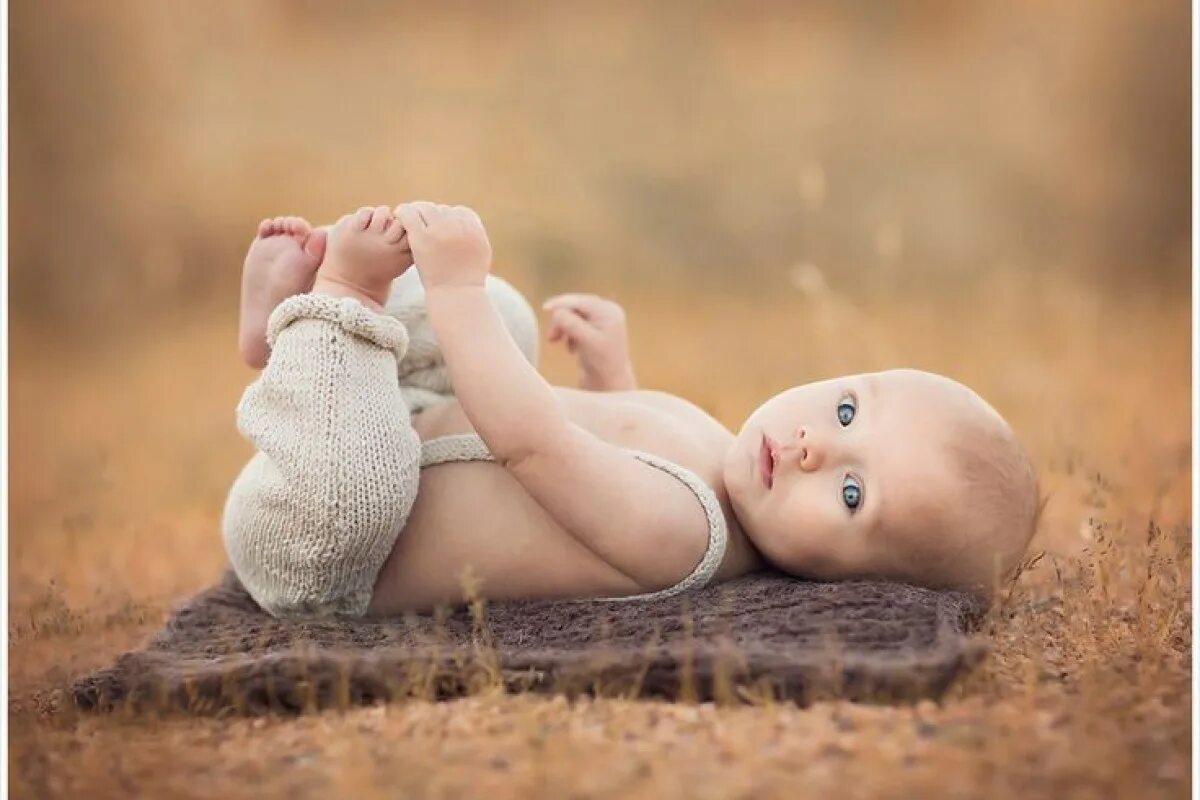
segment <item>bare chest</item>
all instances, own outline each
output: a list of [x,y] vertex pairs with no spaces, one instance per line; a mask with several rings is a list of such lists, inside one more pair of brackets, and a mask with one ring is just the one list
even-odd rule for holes
[[[600,393],[560,387],[555,387],[569,419],[607,442],[622,447],[647,451],[681,464],[707,478],[707,469],[720,464],[724,449],[732,440],[732,434],[700,409],[684,400],[660,392],[638,391]],[[476,432],[457,400],[428,408],[413,419],[413,426],[423,441],[442,436]]]

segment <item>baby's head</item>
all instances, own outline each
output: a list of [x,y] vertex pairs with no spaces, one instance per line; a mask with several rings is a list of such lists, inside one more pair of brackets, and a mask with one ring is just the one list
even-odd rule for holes
[[1004,419],[972,390],[948,378],[921,371],[902,369],[838,378],[788,389],[760,406],[744,424],[724,463],[724,478],[732,506],[748,537],[774,566],[796,575],[821,579],[868,577],[895,579],[932,587],[959,587],[987,595],[1017,565],[1033,533],[1038,509],[1038,487],[1030,461]]

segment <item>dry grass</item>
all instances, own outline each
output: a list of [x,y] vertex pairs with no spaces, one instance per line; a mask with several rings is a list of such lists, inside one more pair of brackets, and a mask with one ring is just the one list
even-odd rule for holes
[[[1089,287],[1008,276],[950,296],[856,297],[782,289],[769,301],[627,294],[640,376],[646,384],[692,397],[733,426],[766,395],[796,381],[903,363],[947,372],[977,387],[1011,419],[1034,456],[1050,499],[1033,550],[1045,554],[1025,572],[988,625],[994,653],[940,704],[880,708],[825,701],[807,710],[770,702],[732,707],[604,700],[568,701],[486,691],[454,703],[409,702],[291,719],[198,719],[176,716],[83,715],[48,701],[70,676],[107,661],[157,627],[171,603],[213,581],[224,565],[217,527],[224,491],[249,450],[233,429],[233,405],[251,374],[235,363],[233,319],[226,310],[194,309],[152,335],[87,350],[13,330],[11,392],[10,784],[14,797],[196,796],[791,797],[800,786],[817,796],[1184,797],[1189,790],[1191,601],[1188,305],[1183,298],[1105,295]],[[571,382],[573,369],[561,352],[549,352],[543,369],[555,382]],[[758,342],[756,358],[745,358],[746,340]]]

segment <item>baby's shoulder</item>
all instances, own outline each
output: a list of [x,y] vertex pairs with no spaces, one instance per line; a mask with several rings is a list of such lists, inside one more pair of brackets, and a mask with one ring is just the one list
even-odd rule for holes
[[672,415],[683,421],[693,424],[714,433],[722,432],[728,435],[730,431],[706,410],[700,406],[682,397],[664,391],[639,389],[626,393],[631,401],[640,402]]
[[673,452],[686,463],[690,461],[694,470],[715,459],[719,461],[733,440],[733,433],[705,410],[687,399],[667,392],[651,390],[637,390],[628,393],[623,401],[653,410],[649,417],[657,418],[657,424],[651,424],[658,436],[673,443]]

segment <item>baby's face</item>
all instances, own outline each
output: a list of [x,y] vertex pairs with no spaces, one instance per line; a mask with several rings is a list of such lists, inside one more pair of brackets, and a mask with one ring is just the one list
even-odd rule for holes
[[744,424],[724,464],[725,482],[734,510],[751,540],[775,566],[797,575],[825,579],[912,574],[913,555],[939,546],[930,537],[946,536],[949,521],[964,512],[965,492],[953,472],[945,445],[959,415],[995,413],[969,390],[947,378],[913,370],[892,371],[848,376],[792,388],[765,402]]

